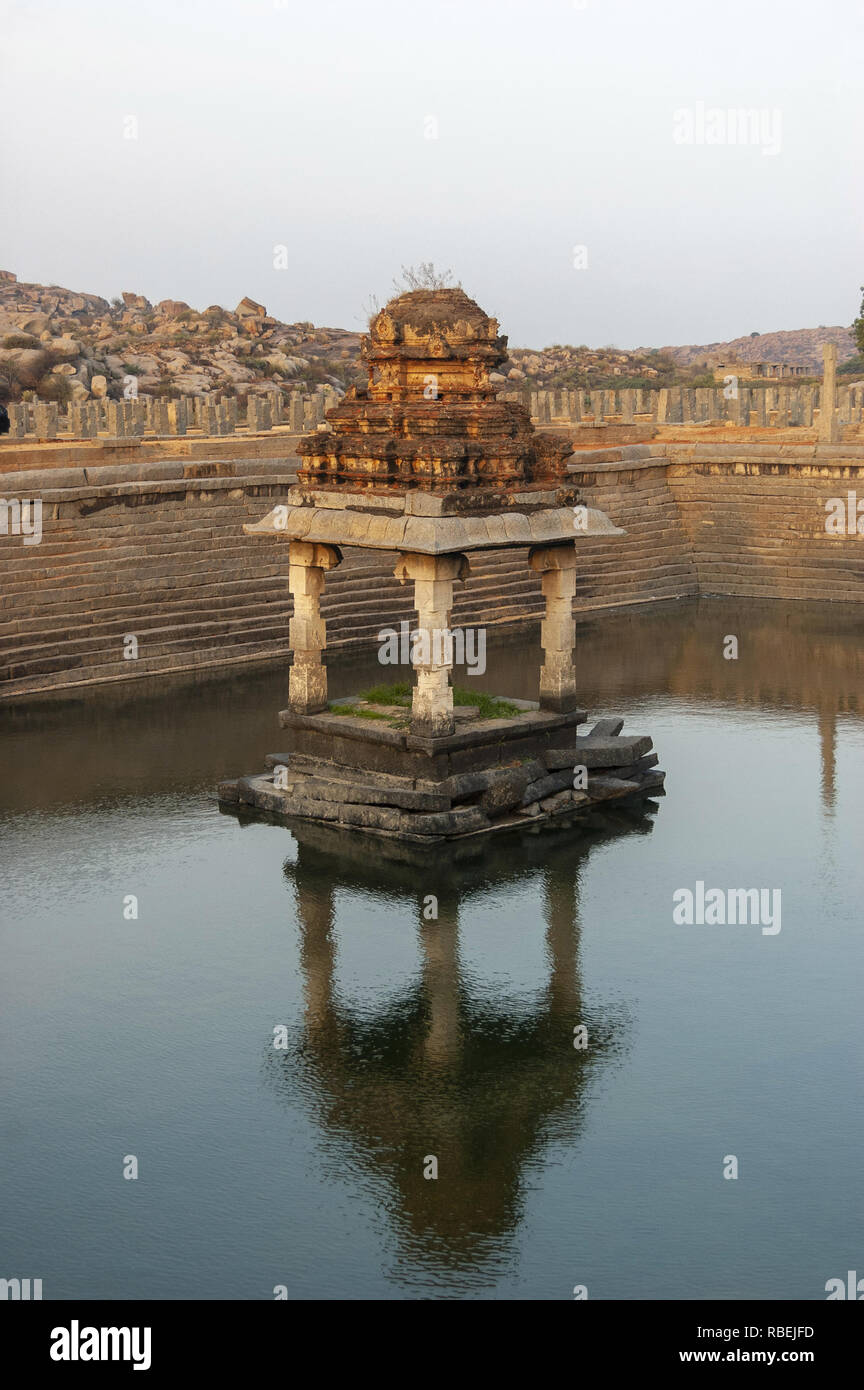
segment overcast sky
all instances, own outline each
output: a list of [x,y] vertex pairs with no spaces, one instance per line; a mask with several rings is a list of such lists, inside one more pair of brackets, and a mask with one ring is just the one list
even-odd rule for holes
[[[654,0],[157,0],[0,0],[1,265],[24,279],[112,296],[123,290],[230,307],[249,294],[280,318],[360,329],[372,294],[385,301],[401,265],[430,260],[452,272],[519,346],[569,342],[626,347],[721,340],[744,333],[852,322],[863,282],[864,6],[860,0]],[[727,111],[743,107],[763,114],[754,138],[732,144]]]

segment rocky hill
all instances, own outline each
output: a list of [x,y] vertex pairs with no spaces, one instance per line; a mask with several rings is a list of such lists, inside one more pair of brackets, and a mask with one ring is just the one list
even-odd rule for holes
[[[341,329],[318,327],[309,322],[283,323],[268,314],[265,306],[245,297],[232,312],[215,304],[200,312],[181,300],[163,300],[154,305],[141,294],[126,291],[111,302],[97,295],[18,281],[13,273],[0,270],[0,401],[15,401],[30,393],[41,399],[75,404],[94,396],[121,397],[125,377],[135,377],[139,394],[168,397],[215,393],[241,396],[272,390],[274,384],[304,390],[328,382],[338,390],[366,379],[360,359],[361,334]],[[515,347],[491,380],[500,390],[646,388],[685,384],[711,384],[705,365],[716,359],[760,360],[804,365],[817,376],[821,370],[821,344],[836,341],[840,363],[856,356],[850,328],[822,328],[752,335],[727,342],[627,351],[613,347],[555,345],[539,351]]]
[[805,367],[815,375],[822,375],[822,344],[833,342],[837,345],[839,364],[857,355],[857,349],[851,328],[839,326],[821,326],[817,328],[750,334],[730,341],[699,345],[669,346],[661,350],[681,366],[703,366],[707,361],[734,359],[745,362],[758,361],[780,363]]
[[296,389],[329,382],[339,390],[357,379],[360,335],[340,329],[320,328],[308,322],[285,324],[268,315],[265,306],[245,297],[232,312],[214,304],[200,313],[180,300],[164,300],[154,305],[143,296],[129,292],[110,302],[96,295],[70,291],[61,287],[22,283],[10,272],[0,272],[0,399],[15,400],[29,390],[41,398],[75,403],[96,396],[121,397],[124,377],[134,375],[140,393],[168,397],[226,391],[245,395],[284,382]]

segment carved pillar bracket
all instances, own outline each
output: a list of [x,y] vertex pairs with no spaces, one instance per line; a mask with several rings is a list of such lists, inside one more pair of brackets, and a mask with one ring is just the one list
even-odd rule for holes
[[314,713],[327,708],[327,676],[321,653],[326,649],[326,624],[320,613],[320,597],[324,586],[325,572],[341,564],[342,556],[338,548],[324,544],[291,540],[289,554],[289,588],[294,601],[294,615],[290,621],[289,640],[294,653],[289,679],[289,708],[296,713]]
[[429,737],[452,734],[454,730],[453,695],[450,679],[453,663],[453,645],[450,627],[454,580],[465,578],[469,572],[468,559],[462,554],[432,556],[415,553],[403,553],[393,571],[402,584],[410,578],[414,583],[414,599],[418,617],[417,630],[412,639],[411,655],[416,678],[412,700],[412,733]]
[[546,613],[541,626],[541,640],[545,659],[540,673],[540,708],[559,713],[569,712],[579,707],[574,661],[575,633],[572,605],[575,592],[577,559],[575,545],[569,544],[534,548],[529,553],[529,565],[541,574]]

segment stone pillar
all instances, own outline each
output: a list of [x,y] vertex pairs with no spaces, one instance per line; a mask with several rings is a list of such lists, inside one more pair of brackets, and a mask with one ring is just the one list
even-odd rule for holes
[[656,423],[661,424],[665,423],[667,419],[669,407],[669,399],[670,393],[668,388],[660,388],[656,394]]
[[302,394],[298,391],[292,391],[290,397],[289,420],[290,428],[293,433],[303,433],[304,429],[304,402]]
[[814,387],[808,387],[802,389],[801,416],[800,423],[806,427],[812,427],[814,415]]
[[107,404],[107,427],[109,435],[113,437],[125,437],[126,432],[125,417],[121,402],[109,400]]
[[839,441],[840,435],[839,426],[836,415],[836,373],[837,351],[836,344],[827,343],[823,345],[823,379],[820,397],[820,408],[818,434],[820,442],[834,443]]
[[35,423],[35,431],[37,438],[47,440],[56,438],[58,430],[58,409],[56,403],[40,403],[34,405],[33,411]]
[[790,422],[790,397],[791,393],[789,387],[783,387],[778,391],[777,414],[776,424],[780,428],[787,428]]
[[144,435],[144,419],[143,402],[135,400],[126,400],[122,402],[124,413],[126,435],[130,437],[138,437]]
[[219,435],[220,431],[219,413],[218,406],[208,403],[204,403],[202,411],[202,431],[208,437],[213,437]]
[[187,416],[186,399],[168,402],[168,427],[170,434],[185,435],[187,427]]
[[327,708],[327,672],[320,658],[326,646],[326,624],[320,613],[320,596],[324,586],[325,572],[341,564],[342,555],[336,546],[291,540],[289,547],[289,588],[294,600],[294,614],[289,625],[289,641],[294,653],[289,679],[289,708],[295,713],[310,714]]
[[852,419],[851,386],[842,386],[837,393],[838,418],[841,426],[845,424],[850,424]]
[[417,632],[412,638],[411,656],[416,678],[412,700],[412,733],[431,738],[451,734],[454,730],[453,695],[450,679],[454,656],[450,623],[454,580],[465,578],[469,571],[468,560],[462,553],[434,556],[415,553],[402,553],[393,572],[402,584],[409,578],[414,581],[414,603],[418,615]]
[[545,615],[541,625],[541,642],[545,653],[540,675],[540,705],[542,709],[565,713],[578,708],[574,660],[575,628],[572,607],[576,584],[576,553],[574,544],[534,548],[529,553],[529,566],[542,574],[542,588],[545,600]]

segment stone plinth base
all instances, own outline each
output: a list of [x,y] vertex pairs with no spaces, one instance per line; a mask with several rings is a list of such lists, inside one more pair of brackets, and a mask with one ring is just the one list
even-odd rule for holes
[[558,817],[587,815],[599,804],[662,795],[664,777],[648,736],[621,735],[622,720],[604,720],[580,734],[586,716],[581,710],[558,715],[531,708],[512,718],[463,721],[455,734],[437,738],[420,738],[394,720],[377,726],[364,719],[330,713],[305,716],[283,711],[284,751],[267,755],[268,772],[222,783],[217,790],[222,807],[247,816],[253,813],[332,824],[419,844],[485,834]]

